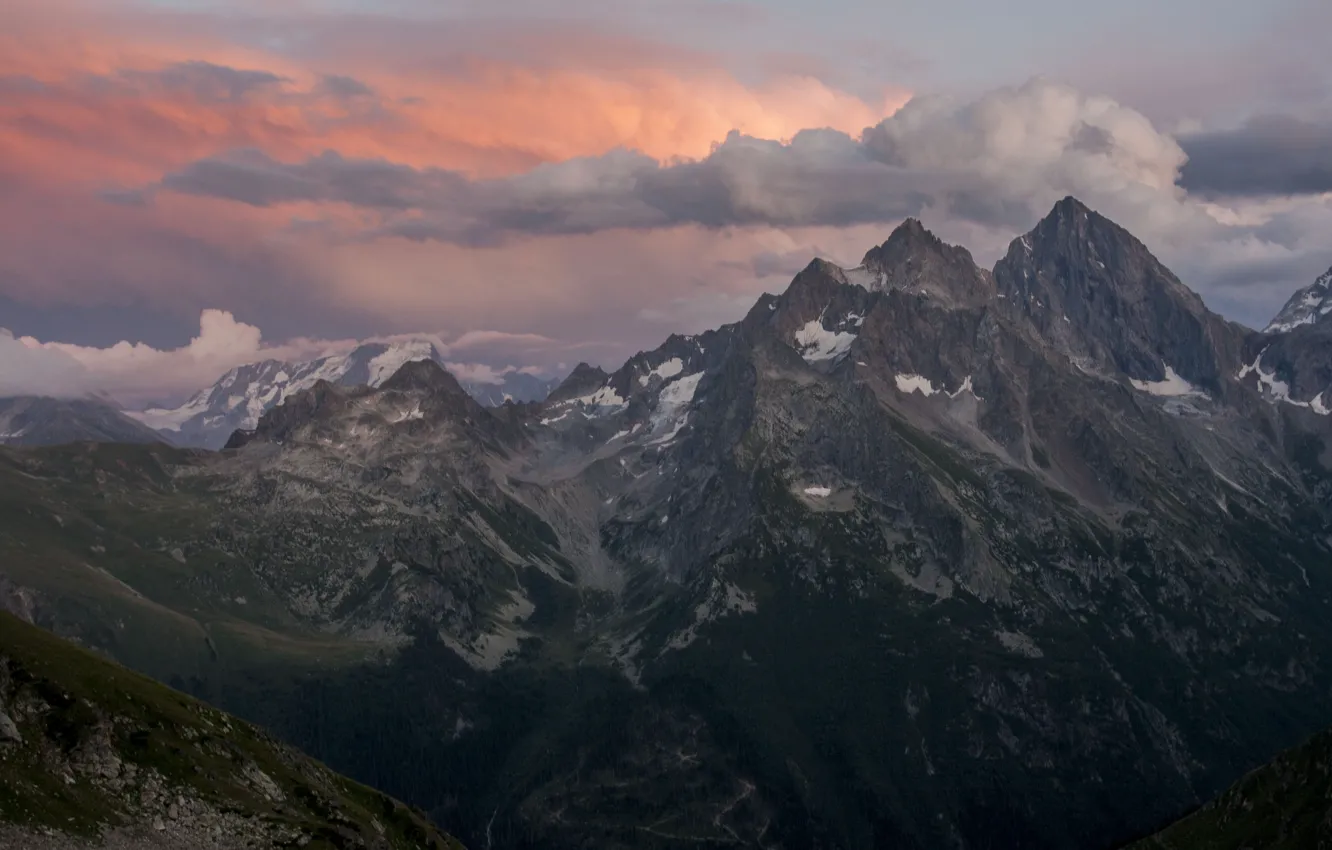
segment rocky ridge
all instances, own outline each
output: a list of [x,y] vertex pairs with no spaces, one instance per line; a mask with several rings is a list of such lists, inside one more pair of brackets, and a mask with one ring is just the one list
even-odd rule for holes
[[[173,675],[364,779],[421,804],[468,839],[512,846],[857,846],[1106,847],[1201,802],[1249,767],[1326,722],[1332,645],[1330,419],[1272,396],[1242,371],[1260,335],[1216,317],[1129,233],[1067,198],[988,271],[909,221],[851,270],[818,259],[737,323],[637,354],[612,373],[583,365],[543,403],[481,408],[435,363],[414,363],[375,389],[317,384],[270,411],[219,455],[105,448],[0,454],[0,501],[23,525],[0,525],[6,571],[35,619],[86,638],[165,678]],[[168,628],[195,654],[174,658],[139,646]],[[370,724],[373,745],[353,740]]]
[[[220,449],[236,429],[255,429],[262,414],[321,381],[344,387],[366,386],[378,387],[406,363],[427,359],[445,365],[447,355],[433,339],[426,338],[385,343],[364,343],[346,353],[329,355],[302,362],[268,360],[231,369],[210,387],[201,390],[177,408],[126,412],[127,416],[167,436],[176,445]],[[507,402],[521,403],[543,400],[557,381],[519,371],[510,371],[498,376],[498,382],[468,381],[464,389],[481,404],[498,407]]]

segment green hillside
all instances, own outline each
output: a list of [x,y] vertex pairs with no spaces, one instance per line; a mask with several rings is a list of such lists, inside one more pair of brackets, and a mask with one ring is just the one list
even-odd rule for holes
[[194,847],[287,847],[392,850],[461,848],[460,844],[431,825],[423,815],[380,793],[344,778],[250,725],[0,612],[0,846],[79,847],[107,839],[111,846]]

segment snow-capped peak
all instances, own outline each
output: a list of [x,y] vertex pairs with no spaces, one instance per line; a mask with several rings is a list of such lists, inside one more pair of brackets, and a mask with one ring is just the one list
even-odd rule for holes
[[1289,300],[1280,312],[1264,330],[1265,333],[1286,333],[1302,325],[1313,324],[1332,314],[1332,269],[1329,269],[1309,286],[1296,292]]
[[[234,368],[210,387],[200,391],[179,408],[126,411],[129,416],[157,430],[169,432],[174,442],[213,448],[222,446],[235,429],[253,429],[262,415],[291,396],[313,387],[320,379],[341,386],[381,386],[407,363],[430,359],[447,368],[443,352],[430,337],[361,344],[348,353],[330,355],[303,362],[265,361]],[[524,400],[540,400],[550,389],[551,382],[518,373],[511,373],[517,380],[511,385],[463,385],[468,392],[483,403],[499,403],[494,397],[502,391],[511,396],[522,395]]]

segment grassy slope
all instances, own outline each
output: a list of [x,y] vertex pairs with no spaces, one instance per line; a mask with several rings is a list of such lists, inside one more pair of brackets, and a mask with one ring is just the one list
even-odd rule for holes
[[1189,816],[1154,836],[1131,846],[1129,850],[1307,850],[1332,846],[1332,731],[1327,731],[1282,754],[1268,764],[1250,773],[1220,796]]
[[[313,837],[307,848],[344,846],[337,833],[349,831],[378,842],[377,821],[392,848],[456,848],[462,846],[433,827],[422,815],[378,792],[340,776],[245,723],[0,612],[0,697],[18,722],[23,743],[0,745],[0,822],[52,827],[75,834],[96,835],[103,827],[124,825],[128,819],[125,796],[101,782],[68,780],[54,765],[67,763],[69,755],[87,747],[99,728],[110,730],[110,748],[123,763],[158,773],[169,786],[187,790],[216,808],[296,828]],[[281,788],[283,803],[264,797],[243,771],[252,764]],[[20,711],[18,706],[46,705],[44,712]]]
[[21,453],[0,448],[0,576],[41,592],[47,619],[41,623],[104,650],[160,678],[209,678],[222,666],[243,669],[281,659],[296,665],[357,663],[374,654],[375,647],[314,632],[298,623],[233,554],[219,551],[191,551],[187,564],[175,558],[170,541],[203,534],[216,510],[216,496],[172,479],[167,467],[192,462],[191,453],[165,447],[77,444]]

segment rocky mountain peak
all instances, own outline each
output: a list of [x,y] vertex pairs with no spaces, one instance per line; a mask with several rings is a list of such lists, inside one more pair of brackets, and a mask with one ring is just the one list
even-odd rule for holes
[[1323,417],[1332,416],[1332,268],[1308,286],[1297,291],[1262,333],[1247,341],[1243,366],[1236,375],[1238,379],[1256,388],[1269,399],[1289,407],[1302,408]]
[[994,269],[994,283],[1009,312],[1020,314],[1047,339],[1085,367],[1139,381],[1163,382],[1172,374],[1182,377],[1189,387],[1218,387],[1227,363],[1236,362],[1242,345],[1242,332],[1206,309],[1201,299],[1154,257],[1145,245],[1120,226],[1071,197],[1065,197],[1031,231],[1015,240]]
[[302,425],[319,415],[344,409],[349,401],[347,392],[326,380],[319,379],[309,388],[289,397],[281,404],[265,412],[253,429],[236,429],[223,448],[230,449],[239,448],[259,437],[275,442],[280,442]]
[[578,397],[595,390],[605,384],[609,377],[608,373],[600,367],[593,366],[585,362],[580,362],[569,375],[546,399],[549,404]]
[[894,247],[899,251],[915,249],[920,250],[938,250],[946,245],[935,234],[928,230],[920,220],[913,217],[908,217],[894,229],[885,243],[870,250],[863,259],[863,263],[868,266],[876,256]]
[[747,328],[772,327],[784,338],[789,336],[796,328],[821,315],[828,309],[831,302],[845,296],[850,283],[866,283],[856,278],[856,270],[848,271],[825,259],[815,258],[795,276],[784,292],[774,299],[761,298],[750,311],[742,324]]
[[408,392],[415,391],[422,391],[462,397],[468,395],[453,375],[438,363],[433,360],[416,360],[405,363],[389,378],[381,384],[382,389]]
[[1155,260],[1144,244],[1125,229],[1073,197],[1068,196],[1056,203],[1045,217],[1039,221],[1033,229],[1016,243],[1020,248],[1025,243],[1044,253],[1063,254],[1084,262],[1107,262],[1111,259],[1119,259],[1125,262]]
[[927,229],[916,218],[908,218],[892,232],[888,240],[866,253],[860,268],[870,279],[869,289],[895,289],[924,294],[954,305],[989,299],[993,293],[993,287],[987,274],[977,266],[968,250],[945,242]]
[[[178,408],[126,412],[128,416],[162,433],[175,445],[220,448],[235,430],[255,430],[262,414],[322,380],[344,387],[365,386],[380,387],[406,363],[430,360],[442,366],[446,355],[432,336],[363,343],[346,353],[328,354],[312,360],[287,362],[271,359],[234,368],[209,387],[200,391]],[[481,405],[496,406],[508,401],[521,402],[544,399],[554,383],[551,379],[514,370],[501,374],[499,382],[459,382],[465,391]]]
[[1068,195],[1055,203],[1050,212],[1046,215],[1046,220],[1062,220],[1076,223],[1080,221],[1092,221],[1101,217],[1087,205],[1072,195]]
[[1332,322],[1332,290],[1332,267],[1315,280],[1313,284],[1295,292],[1282,309],[1264,329],[1264,333],[1286,333],[1298,327],[1323,322]]

